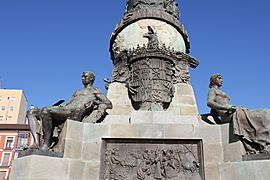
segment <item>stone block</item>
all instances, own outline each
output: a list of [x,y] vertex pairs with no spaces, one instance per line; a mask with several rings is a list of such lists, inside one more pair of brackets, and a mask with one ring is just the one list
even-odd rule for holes
[[111,130],[110,137],[117,138],[134,138],[138,137],[138,127],[139,126],[130,124],[128,125],[121,124],[115,125],[117,124],[112,124],[111,126]]
[[195,97],[193,96],[187,95],[183,95],[179,97],[179,103],[182,104],[187,105],[191,105],[196,106],[196,104]]
[[82,179],[85,177],[83,176],[85,165],[86,163],[80,160],[70,160],[69,164],[68,177],[70,179]]
[[83,123],[72,120],[67,120],[66,129],[67,127],[66,132],[66,137],[64,138],[75,140],[82,140],[83,134]]
[[100,161],[90,161],[86,163],[86,166],[85,166],[83,175],[85,180],[99,180],[100,170],[100,166],[99,168]]
[[34,156],[29,156],[13,160],[13,166],[10,179],[12,179],[16,180],[22,178],[26,178],[27,176],[27,180],[32,179],[38,178],[43,179],[48,179],[52,180],[57,179],[67,179],[68,169],[69,165],[69,161],[61,158],[55,158],[42,156],[38,156],[32,155]]
[[194,136],[194,129],[193,125],[189,124],[184,124],[180,125],[178,124],[175,124],[171,125],[164,125],[164,128],[165,138],[177,138],[188,139],[192,139]]
[[[216,163],[212,164],[209,164],[205,166],[205,180],[220,180],[220,178],[219,165]],[[226,179],[229,180],[231,179]]]
[[198,116],[199,114],[197,107],[197,106],[182,105],[180,105],[180,115],[187,116]]
[[208,164],[213,164],[217,163],[215,164],[223,163],[223,153],[222,144],[204,144],[203,147],[204,156],[204,160],[205,166],[210,165]]
[[165,136],[164,130],[164,126],[163,125],[155,124],[141,124],[138,128],[138,137],[141,138],[164,138]]
[[131,106],[123,105],[113,105],[113,109],[110,109],[106,110],[109,115],[130,115],[133,110],[134,110]]
[[222,142],[221,135],[221,131],[219,126],[203,125],[195,125],[194,128],[195,128],[195,132],[194,136],[198,138],[203,139],[203,143],[206,144],[221,144]]
[[236,174],[236,172],[233,164],[229,163],[225,163],[227,164],[222,164],[220,167],[220,179],[223,180],[238,180]]
[[270,160],[261,160],[259,161],[249,161],[235,162],[231,162],[225,163],[220,165],[221,178],[219,179],[224,180],[229,180],[227,179],[234,180],[268,180],[270,176]]
[[109,98],[114,95],[128,95],[128,89],[127,89],[125,84],[123,83],[114,82],[112,83],[111,83],[108,90],[107,97]]
[[182,83],[181,84],[177,84],[175,87],[176,91],[176,95],[181,96],[185,95],[189,95],[194,96],[194,92],[192,86],[190,84],[186,84]]
[[242,155],[246,154],[245,149],[242,143],[239,139],[239,137],[234,135],[233,132],[233,128],[232,123],[228,123],[226,124],[220,125],[221,129],[222,140],[224,156],[224,161],[227,162],[241,161],[242,159]]
[[92,160],[97,161],[101,160],[100,159],[101,146],[101,142],[90,142],[88,143],[84,143],[83,146],[82,159],[86,161]]
[[84,124],[84,132],[83,141],[86,142],[94,142],[101,141],[101,138],[110,137],[110,125],[102,124]]
[[64,158],[79,159],[81,159],[82,153],[82,145],[83,147],[82,141],[78,141],[69,139],[65,139]]
[[102,123],[105,124],[130,124],[130,115],[110,115],[106,116],[106,117]]

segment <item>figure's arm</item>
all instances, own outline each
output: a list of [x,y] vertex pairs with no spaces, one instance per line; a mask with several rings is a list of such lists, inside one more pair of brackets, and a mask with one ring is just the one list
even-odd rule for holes
[[97,106],[104,105],[102,106],[106,105],[106,109],[112,109],[112,104],[110,100],[103,94],[101,90],[97,89],[99,90],[96,90],[95,94],[96,100],[94,100],[94,104],[99,105]]
[[207,102],[207,106],[213,109],[218,110],[234,110],[237,108],[234,106],[229,104],[225,104],[217,103],[215,100],[216,96],[216,92],[215,89],[210,89],[208,95]]
[[70,104],[73,100],[75,97],[77,93],[77,90],[69,99],[66,103],[66,105]]

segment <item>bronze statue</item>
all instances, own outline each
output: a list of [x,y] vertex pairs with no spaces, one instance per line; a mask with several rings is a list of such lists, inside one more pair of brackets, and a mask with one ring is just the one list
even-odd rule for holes
[[92,86],[95,80],[95,76],[93,72],[85,71],[82,75],[82,81],[84,88],[76,91],[73,95],[68,101],[65,105],[55,106],[50,106],[39,109],[35,108],[31,109],[27,112],[27,117],[29,121],[31,132],[34,138],[34,145],[30,148],[36,148],[40,146],[39,142],[41,130],[40,130],[42,125],[43,139],[44,141],[41,147],[42,150],[48,150],[51,144],[51,140],[54,129],[56,127],[63,125],[66,120],[69,119],[77,121],[81,121],[87,123],[94,123],[98,122],[102,120],[106,114],[106,109],[112,109],[112,104],[108,98],[103,94],[101,90]]
[[230,104],[230,97],[224,92],[220,88],[223,82],[222,76],[220,74],[216,74],[211,76],[210,81],[210,86],[209,84],[210,89],[208,95],[207,104],[211,109],[211,114],[217,114],[221,119],[222,123],[233,123],[234,134],[239,136],[245,147],[247,154],[251,154],[270,153],[270,146],[269,148],[270,140],[270,110],[268,109],[254,110],[250,110],[244,107],[237,107]]

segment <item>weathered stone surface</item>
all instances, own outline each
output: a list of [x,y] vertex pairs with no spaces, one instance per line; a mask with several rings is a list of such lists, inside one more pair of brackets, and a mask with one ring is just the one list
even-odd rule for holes
[[218,126],[203,125],[201,126],[195,126],[195,132],[194,136],[199,138],[203,138],[204,142],[204,144],[221,144],[222,142],[221,138],[221,134],[220,127]]
[[52,157],[61,158],[63,157],[63,153],[61,152],[56,152],[44,150],[36,149],[29,149],[19,152],[18,157],[18,158],[26,156],[37,155],[47,156]]
[[103,136],[103,138],[107,137],[110,137],[110,125],[102,124],[84,124],[84,134],[83,141],[86,142],[95,142],[100,141]]
[[194,126],[190,124],[177,124],[173,125],[164,125],[164,128],[165,138],[174,138],[179,139],[177,138],[184,139],[192,139],[194,136]]
[[83,145],[82,156],[82,160],[87,161],[99,161],[100,157],[101,146],[101,142],[99,141],[95,142],[93,142],[85,143]]
[[[208,164],[206,167],[205,165],[205,176],[206,180],[220,180],[219,165],[216,163],[212,164]],[[229,180],[228,178],[227,180]]]
[[124,138],[122,137],[129,138],[134,138],[138,137],[138,127],[137,125],[133,125],[129,124],[130,125],[121,124],[115,125],[117,124],[114,124],[109,127],[111,127],[110,136],[111,137]]
[[64,157],[65,158],[77,159],[81,159],[82,153],[82,141],[78,141],[69,139],[65,139]]
[[84,177],[83,173],[84,173],[85,164],[87,164],[83,161],[79,160],[71,160],[69,161],[69,165],[68,178],[71,179],[83,179]]
[[180,108],[180,115],[185,116],[198,116],[199,114],[198,110],[196,106],[189,106],[181,105]]
[[131,122],[131,120],[130,115],[109,115],[111,116],[107,116],[102,123],[105,124],[130,124]]
[[224,156],[224,162],[229,162],[240,161],[242,160],[242,156],[246,153],[243,145],[238,136],[233,135],[233,129],[232,124],[222,124],[224,125],[220,125],[221,129],[222,140]]
[[131,115],[130,122],[132,124],[197,124],[198,122],[198,120],[196,116],[178,116],[172,112],[170,111],[133,111]]
[[204,158],[205,166],[213,164],[218,164],[223,163],[223,153],[222,144],[218,144],[214,143],[216,144],[204,144],[203,149],[204,147]]
[[111,115],[130,115],[130,114],[133,110],[130,99],[129,100],[128,94],[128,90],[125,85],[124,83],[122,83],[114,82],[110,84],[107,95],[108,99],[112,102],[114,108],[106,111]]
[[22,178],[26,178],[27,177],[29,179],[33,178],[48,179],[52,180],[57,179],[67,179],[68,170],[69,166],[68,165],[69,161],[65,159],[59,158],[54,158],[50,157],[40,156],[32,155],[34,156],[29,156],[13,160],[13,167],[10,179],[15,180]]
[[171,103],[167,111],[172,112],[178,115],[186,116],[198,116],[199,112],[198,111],[196,100],[192,86],[189,84],[181,83],[175,85],[175,93]]
[[83,131],[82,131],[84,124],[80,122],[74,121],[69,119],[68,121],[73,121],[72,125],[71,123],[67,123],[66,136],[66,138],[73,140],[77,140],[78,141],[82,140],[83,135]]
[[[116,139],[105,139],[103,142],[104,149],[102,155],[101,174],[100,179],[110,179],[111,175],[115,177],[112,179],[125,179],[129,180],[134,179],[141,179],[146,176],[150,179],[186,179],[201,180],[203,175],[203,167],[201,149],[202,149],[200,140],[184,140],[154,139]],[[162,173],[165,168],[166,175]],[[148,172],[144,170],[148,168]]]
[[99,179],[100,169],[100,161],[91,161],[87,162],[85,167],[84,170],[84,174],[83,172],[84,178],[86,180],[101,180]]
[[[144,19],[136,22],[127,27],[117,35],[113,45],[113,50],[116,52],[120,52],[124,50],[129,49],[136,48],[138,44],[141,46],[144,44],[147,44],[147,39],[143,38],[143,35],[148,31],[147,28],[149,26],[153,27],[154,31],[157,32],[159,41],[160,41],[160,44],[164,44],[167,46],[173,47],[176,51],[185,52],[186,52],[186,49],[184,40],[181,34],[172,26],[162,21],[151,19]],[[129,38],[132,37],[134,38]]]
[[270,154],[254,154],[252,155],[243,155],[243,158],[241,158],[245,161],[249,161],[260,160],[270,160]]

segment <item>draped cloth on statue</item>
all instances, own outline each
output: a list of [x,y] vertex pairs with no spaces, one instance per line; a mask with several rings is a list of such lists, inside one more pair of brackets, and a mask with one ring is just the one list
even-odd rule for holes
[[253,110],[249,110],[243,107],[239,107],[233,114],[233,120],[234,134],[240,136],[246,141],[257,146],[261,150],[265,149],[268,144],[269,146],[270,142],[270,110],[268,109]]

